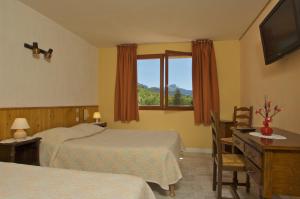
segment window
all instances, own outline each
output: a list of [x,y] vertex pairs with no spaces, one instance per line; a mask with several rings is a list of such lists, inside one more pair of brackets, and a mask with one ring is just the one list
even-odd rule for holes
[[177,57],[171,56],[173,57],[168,57],[168,71],[166,79],[168,81],[167,86],[168,91],[167,96],[168,96],[166,104],[170,107],[178,106],[185,107],[190,107],[193,105],[192,102],[192,59],[191,57],[181,57],[175,56]]
[[150,55],[139,55],[137,63],[138,79],[138,99],[140,109],[164,109],[185,110],[189,110],[193,109],[192,88],[192,62],[191,53],[188,53],[169,51],[164,54]]
[[138,57],[137,63],[138,83],[138,100],[140,109],[163,109],[163,67],[164,55],[142,55]]

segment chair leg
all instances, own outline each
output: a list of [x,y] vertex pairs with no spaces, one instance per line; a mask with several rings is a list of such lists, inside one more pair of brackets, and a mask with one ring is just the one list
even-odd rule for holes
[[248,174],[246,174],[246,192],[249,193],[250,191],[250,178]]
[[222,199],[222,170],[219,166],[217,170],[218,175],[217,184],[217,199]]
[[238,196],[237,190],[235,190],[234,186],[230,186],[230,191],[233,197],[233,199],[240,199],[239,194]]
[[238,184],[238,176],[237,171],[233,171],[233,187],[236,191],[237,190]]
[[214,160],[213,163],[213,188],[212,186],[213,191],[216,191],[217,177],[217,166]]
[[[234,171],[233,174],[233,189],[237,190],[238,186],[238,175],[237,171]],[[231,151],[234,155],[236,153],[236,149],[233,144],[231,147]]]

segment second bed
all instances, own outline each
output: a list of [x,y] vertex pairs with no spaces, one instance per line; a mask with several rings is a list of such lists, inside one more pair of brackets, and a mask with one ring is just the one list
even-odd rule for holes
[[104,128],[91,124],[80,124],[70,128],[56,128],[44,131],[35,135],[42,138],[40,149],[40,157],[41,165],[44,166],[91,171],[125,174],[129,174],[141,177],[146,181],[156,183],[162,188],[166,190],[170,189],[172,195],[174,195],[174,184],[180,180],[182,176],[178,161],[182,146],[180,137],[176,132],[140,131],[112,129]]

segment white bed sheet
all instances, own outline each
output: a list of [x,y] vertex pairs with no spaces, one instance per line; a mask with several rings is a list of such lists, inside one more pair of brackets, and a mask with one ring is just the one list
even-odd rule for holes
[[123,174],[129,174],[141,177],[148,182],[153,182],[159,184],[162,188],[167,190],[169,185],[177,183],[182,177],[181,171],[178,162],[178,158],[181,151],[181,140],[179,135],[175,132],[161,132],[124,130],[112,129],[106,129],[100,128],[98,133],[84,132],[84,133],[77,128],[62,128],[57,132],[52,132],[35,135],[43,138],[41,143],[40,152],[41,165],[44,166],[91,171],[116,173]]
[[17,164],[13,163],[6,163],[0,162],[0,199],[155,199],[154,195],[150,188],[144,180],[140,178],[132,176],[115,174],[87,172],[80,171],[50,168]]

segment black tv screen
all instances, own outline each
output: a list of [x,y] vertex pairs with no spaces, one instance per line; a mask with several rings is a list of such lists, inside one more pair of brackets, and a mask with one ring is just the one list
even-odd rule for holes
[[286,54],[291,52],[300,46],[300,0],[281,0],[277,4],[260,25],[260,30],[263,47],[264,53],[265,63],[268,64],[272,63],[282,57]]

